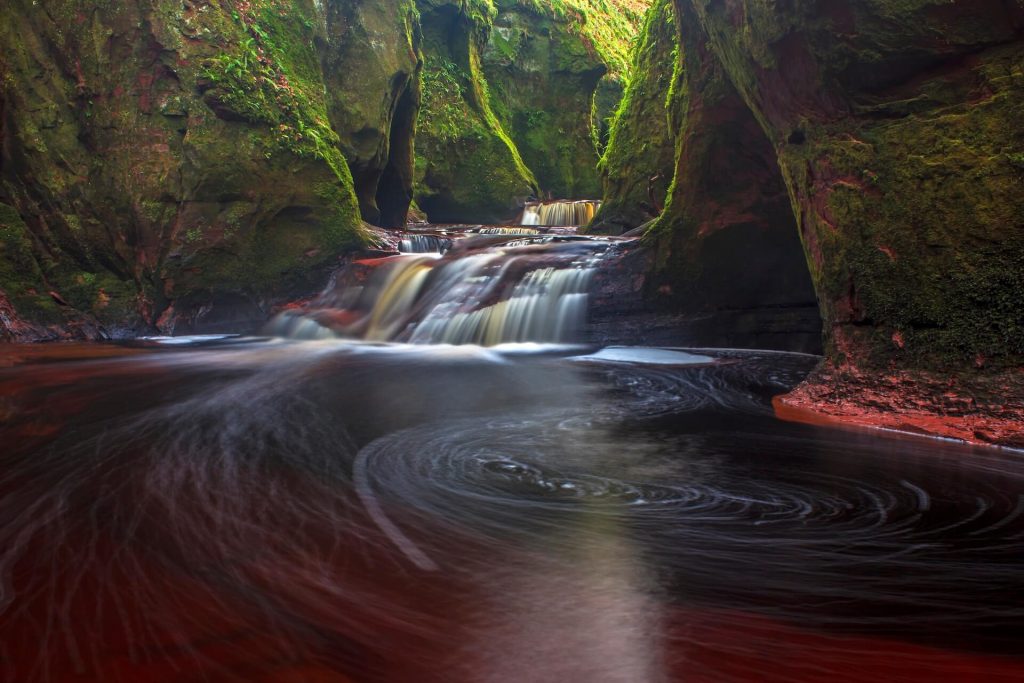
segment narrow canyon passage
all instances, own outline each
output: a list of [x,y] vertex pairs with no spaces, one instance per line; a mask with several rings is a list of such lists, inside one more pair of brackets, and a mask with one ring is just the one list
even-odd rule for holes
[[1024,674],[1024,0],[217,0],[0,0],[0,683],[1017,683]]

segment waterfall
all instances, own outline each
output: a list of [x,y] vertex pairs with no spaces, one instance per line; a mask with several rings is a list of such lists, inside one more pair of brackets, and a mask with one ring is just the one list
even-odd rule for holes
[[452,240],[448,238],[432,234],[424,234],[406,233],[399,243],[399,252],[406,254],[420,254],[437,253],[442,254],[452,247]]
[[488,235],[536,235],[541,234],[539,230],[535,229],[516,226],[517,227],[486,227],[476,230],[477,234]]
[[446,255],[402,255],[358,263],[359,267],[372,269],[361,285],[355,278],[321,308],[303,313],[289,311],[277,316],[267,327],[268,334],[308,339],[336,336],[359,338],[371,341],[393,341],[426,344],[471,344],[487,346],[516,342],[564,343],[574,341],[586,322],[589,289],[597,265],[609,247],[609,242],[547,237],[511,241],[496,247],[456,250]]
[[547,268],[531,271],[513,287],[509,295],[490,305],[480,306],[490,288],[486,277],[475,283],[470,279],[467,287],[450,291],[427,315],[413,333],[411,340],[416,343],[474,344],[489,346],[507,342],[569,342],[586,321],[586,305],[593,268],[581,267]]
[[578,201],[562,201],[529,203],[524,208],[520,221],[520,225],[531,226],[572,227],[585,226],[591,222],[602,202],[593,200],[580,200]]

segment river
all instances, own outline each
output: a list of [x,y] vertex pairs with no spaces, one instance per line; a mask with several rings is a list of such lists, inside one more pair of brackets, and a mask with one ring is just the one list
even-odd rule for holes
[[[587,346],[555,339],[455,345],[432,340],[290,339],[272,336],[141,339],[128,343],[3,347],[0,356],[0,678],[12,681],[597,681],[1014,681],[1024,679],[1024,460],[1019,453],[894,433],[782,422],[772,413],[771,398],[797,385],[818,357],[780,352]],[[510,297],[477,296],[477,306],[492,307]],[[391,336],[416,336],[406,317]],[[413,305],[402,310],[422,323],[429,313]]]

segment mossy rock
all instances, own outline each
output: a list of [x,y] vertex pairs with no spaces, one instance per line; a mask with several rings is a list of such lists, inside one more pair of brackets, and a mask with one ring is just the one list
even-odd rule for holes
[[[294,281],[309,282],[343,251],[364,242],[353,182],[328,115],[318,45],[324,45],[325,20],[314,1],[255,0],[235,9],[217,4],[199,10],[158,0],[94,7],[69,0],[13,0],[0,8],[0,96],[6,121],[1,195],[31,226],[31,252],[47,282],[68,302],[94,312],[106,325],[148,330],[171,301],[199,294],[199,289],[231,286],[256,299],[290,296]],[[202,260],[204,277],[191,277],[176,267],[183,261]],[[198,205],[210,206],[199,213],[212,219],[191,223]]]
[[[710,234],[775,213],[764,209],[715,214],[715,207],[753,206],[734,197],[736,172],[723,172],[722,158],[707,154],[716,141],[740,136],[729,128],[738,119],[720,110],[709,117],[708,110],[728,87],[737,93],[732,110],[745,109],[761,135],[768,151],[758,163],[779,168],[822,314],[827,354],[832,365],[873,371],[936,369],[956,372],[1019,367],[1024,359],[1024,199],[1022,170],[1024,103],[1024,7],[992,0],[927,0],[814,3],[790,3],[784,10],[763,0],[722,3],[711,0],[674,0],[684,75],[668,86],[670,131],[676,132],[674,176],[665,209],[647,238],[659,250],[654,281],[685,287],[734,256],[698,257]],[[608,210],[631,191],[626,180],[611,173],[633,162],[612,140],[606,159]],[[624,104],[620,134],[650,111],[640,98]],[[646,72],[666,80],[668,68],[651,67]],[[654,156],[643,154],[637,161],[650,164]],[[708,295],[691,287],[690,296]]]
[[683,86],[683,64],[672,0],[657,0],[648,13],[635,54],[631,79],[611,125],[608,145],[600,163],[603,186],[603,204],[593,223],[594,231],[616,234],[632,229],[658,216],[664,207],[675,170],[675,148],[677,131],[671,119],[672,108],[679,106],[682,99],[677,93]]
[[490,92],[480,66],[480,51],[486,35],[477,22],[460,8],[442,4],[421,13],[424,36],[423,95],[416,141],[416,202],[434,222],[498,222],[512,219],[523,202],[537,192],[536,181],[491,108]]
[[[434,221],[481,222],[507,221],[515,217],[524,201],[541,194],[564,198],[595,198],[601,190],[596,166],[602,138],[601,121],[595,118],[595,94],[603,80],[613,79],[618,85],[602,90],[607,98],[621,92],[630,67],[625,56],[641,19],[643,2],[575,0],[544,2],[501,0],[467,3],[439,0],[419,0],[424,39],[423,97],[416,141],[416,201]],[[603,112],[615,106],[602,102]]]

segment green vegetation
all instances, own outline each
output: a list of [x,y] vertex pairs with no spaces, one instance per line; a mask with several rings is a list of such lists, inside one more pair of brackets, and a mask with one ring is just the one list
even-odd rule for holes
[[241,35],[228,51],[206,61],[202,75],[214,86],[213,97],[215,103],[253,123],[267,124],[272,128],[275,141],[283,148],[301,157],[307,156],[324,160],[342,177],[349,173],[337,147],[338,137],[329,124],[325,104],[319,62],[313,46],[314,33],[312,20],[293,3],[279,0],[246,3],[247,10],[235,10],[232,15]]
[[593,224],[603,231],[621,232],[635,227],[657,216],[663,207],[674,175],[675,159],[675,139],[678,124],[670,114],[682,102],[677,92],[683,87],[682,66],[672,0],[656,0],[647,15],[634,55],[633,74],[612,122],[608,145],[599,165],[604,185],[604,203]]
[[[645,147],[640,131],[655,130],[654,119],[667,113],[670,130],[677,130],[676,172],[665,210],[647,235],[659,251],[659,272],[678,271],[709,233],[745,218],[712,213],[717,207],[740,208],[726,197],[734,174],[706,164],[714,141],[736,137],[728,111],[713,111],[723,86],[735,87],[777,154],[825,322],[827,350],[832,362],[864,368],[1001,368],[1018,366],[1024,354],[1024,191],[1023,133],[1024,72],[1021,68],[1021,45],[1005,22],[991,20],[1005,10],[994,5],[969,16],[933,10],[949,5],[939,0],[874,1],[852,5],[849,14],[817,12],[808,7],[781,13],[766,3],[744,2],[744,12],[729,12],[721,3],[682,3],[683,54],[669,83],[664,47],[654,52],[662,7],[653,8],[637,56],[636,73],[615,122],[602,169],[608,179],[606,212],[622,197],[639,196],[634,169],[664,167],[663,146]],[[666,107],[654,107],[652,92],[667,92]],[[845,102],[852,110],[840,116],[834,103]],[[945,37],[941,50],[932,43],[935,34]],[[708,264],[695,263],[680,278]]]
[[549,13],[559,20],[572,26],[572,30],[585,39],[587,45],[601,56],[602,60],[616,77],[628,81],[632,63],[631,54],[638,28],[643,22],[651,0],[514,0],[519,4],[530,8],[541,14]]
[[442,53],[427,50],[423,71],[423,98],[417,138],[417,203],[439,220],[496,221],[505,218],[510,209],[510,198],[530,196],[535,190],[536,182],[489,106],[489,93],[477,70],[472,69],[467,72]]
[[16,309],[37,322],[46,324],[60,321],[56,304],[44,289],[42,274],[33,254],[31,234],[16,210],[8,205],[0,203],[0,292],[4,293]]
[[424,29],[424,63],[422,71],[422,100],[416,140],[416,202],[436,221],[500,221],[508,218],[517,198],[524,199],[536,191],[536,180],[493,110],[491,94],[480,65],[480,51],[490,26],[489,22],[482,31],[471,15],[461,14],[454,23],[447,13],[422,13]]
[[[594,197],[600,192],[596,146],[604,135],[594,127],[595,94],[603,78],[620,83],[630,70],[627,55],[646,1],[606,0],[491,0],[472,2],[420,1],[424,41],[423,97],[417,140],[417,203],[436,219],[499,220],[511,218],[516,204],[539,190],[560,197]],[[607,97],[617,89],[603,88],[602,111],[607,110]]]
[[1024,176],[1004,149],[1024,149],[1024,135],[1016,124],[1024,115],[1021,89],[999,75],[1013,70],[1013,51],[992,53],[978,73],[989,78],[990,97],[980,103],[944,105],[937,115],[907,117],[853,126],[849,124],[809,128],[805,149],[788,149],[782,158],[798,198],[823,173],[833,179],[826,209],[811,227],[823,256],[814,270],[822,290],[832,293],[825,301],[827,315],[842,318],[844,311],[836,310],[836,293],[853,290],[865,342],[878,364],[896,355],[916,364],[952,365],[979,357],[1012,364],[1024,353],[1024,239],[1020,230],[1024,204],[1021,196]]

